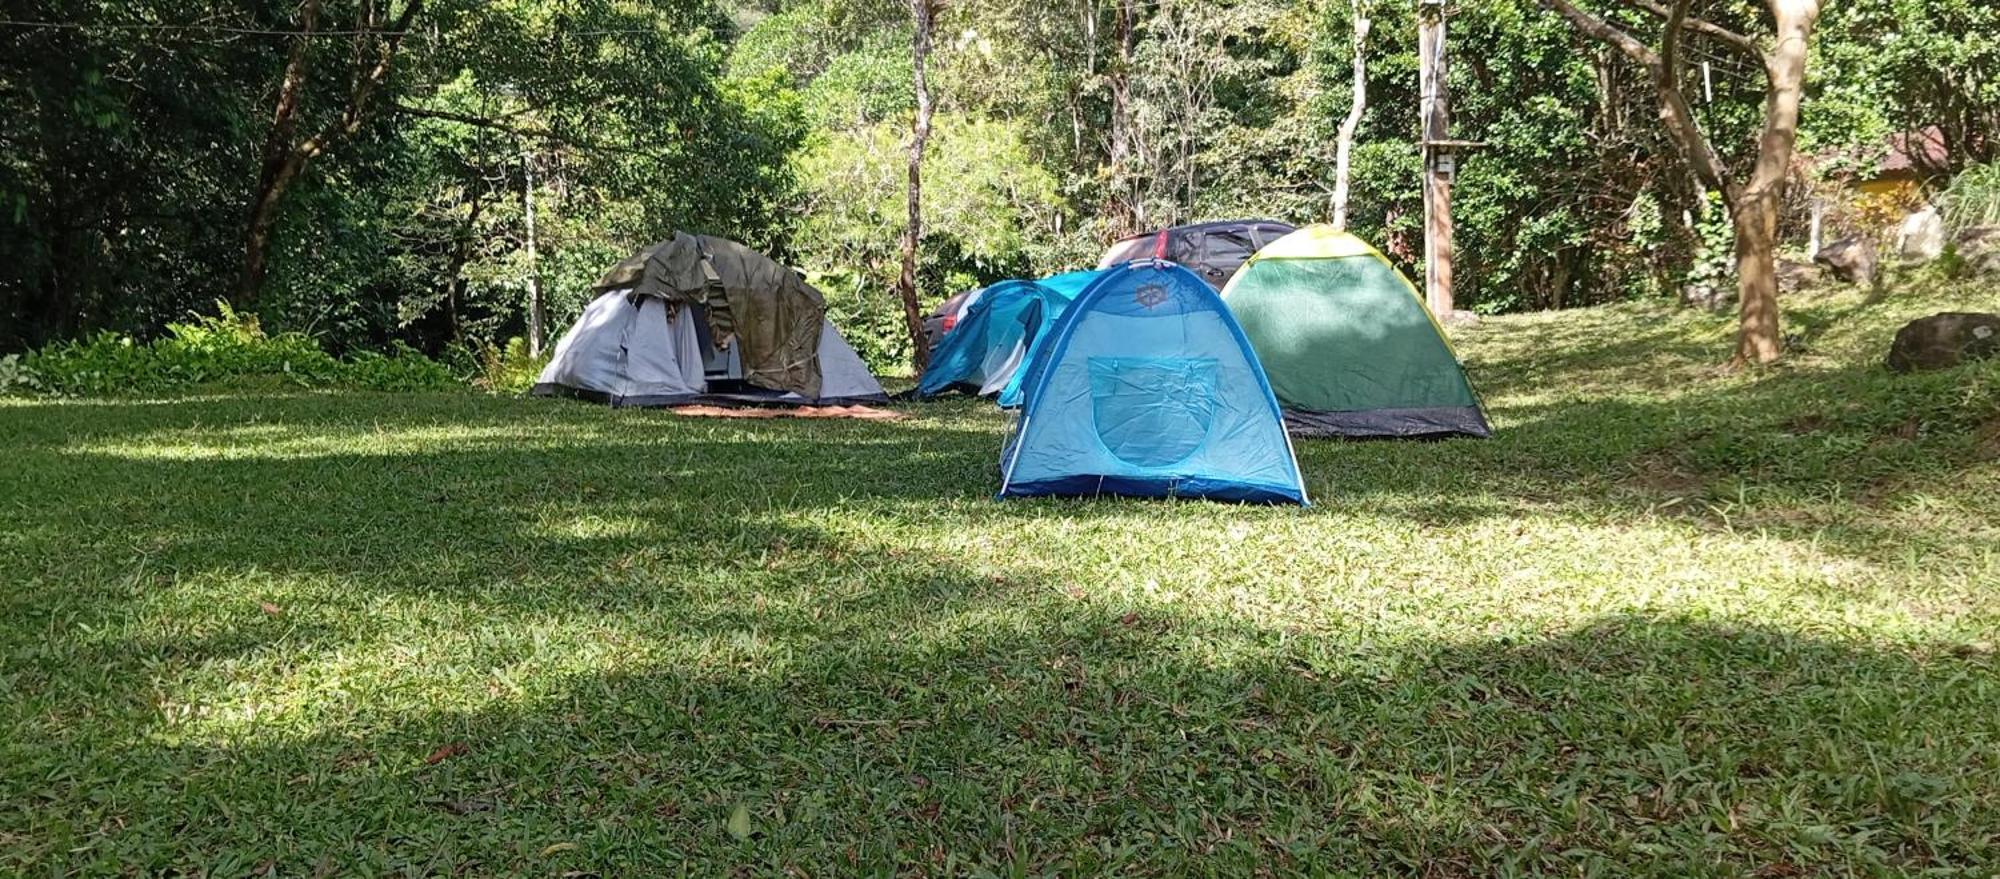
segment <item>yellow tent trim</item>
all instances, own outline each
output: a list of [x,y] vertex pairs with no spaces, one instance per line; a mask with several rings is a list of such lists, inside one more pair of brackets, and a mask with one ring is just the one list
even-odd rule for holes
[[1230,281],[1221,294],[1226,301],[1237,280],[1244,276],[1256,262],[1266,259],[1338,259],[1370,256],[1388,265],[1428,318],[1454,358],[1459,360],[1455,347],[1417,288],[1378,250],[1359,237],[1327,224],[1311,224],[1286,235],[1261,248]]
[[1381,256],[1374,248],[1356,236],[1326,224],[1314,224],[1296,230],[1265,246],[1253,256],[1252,261],[1265,258],[1289,259],[1308,258],[1343,258],[1368,255]]

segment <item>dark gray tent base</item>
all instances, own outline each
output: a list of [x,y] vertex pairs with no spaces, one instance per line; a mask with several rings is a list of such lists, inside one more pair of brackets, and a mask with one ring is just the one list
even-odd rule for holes
[[1292,436],[1306,438],[1441,438],[1450,436],[1489,437],[1492,431],[1479,407],[1431,407],[1335,412],[1286,409],[1283,414],[1287,430]]
[[882,404],[890,402],[888,395],[866,395],[849,397],[821,398],[811,401],[802,401],[796,398],[787,399],[785,393],[746,386],[740,391],[674,395],[620,396],[550,383],[539,383],[530,390],[535,396],[568,397],[606,405],[616,408],[653,408],[696,405],[726,406],[819,407]]

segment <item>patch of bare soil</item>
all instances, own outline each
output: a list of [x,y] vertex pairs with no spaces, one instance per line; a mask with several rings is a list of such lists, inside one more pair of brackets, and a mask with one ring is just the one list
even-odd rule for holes
[[1658,452],[1638,458],[1634,463],[1632,472],[1624,481],[1627,485],[1646,492],[1675,497],[1687,497],[1700,494],[1704,491],[1707,481],[1690,470],[1678,455],[1667,452]]
[[819,419],[846,419],[884,421],[901,421],[907,416],[903,413],[866,406],[778,407],[727,407],[707,405],[674,406],[669,410],[680,415],[700,417],[768,419],[775,418]]

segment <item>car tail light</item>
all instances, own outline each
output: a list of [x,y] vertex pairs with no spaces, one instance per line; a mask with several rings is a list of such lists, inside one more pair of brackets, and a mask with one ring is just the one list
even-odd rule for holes
[[946,333],[954,329],[958,317],[954,314],[944,316],[942,320],[942,328]]

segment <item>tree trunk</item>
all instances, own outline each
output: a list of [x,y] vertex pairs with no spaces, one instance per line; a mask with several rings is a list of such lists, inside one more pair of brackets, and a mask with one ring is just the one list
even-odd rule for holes
[[1350,194],[1350,174],[1353,143],[1366,106],[1366,67],[1365,44],[1372,22],[1364,15],[1360,0],[1355,0],[1353,7],[1353,83],[1350,109],[1338,131],[1335,186],[1332,198],[1332,225],[1337,229],[1347,229]]
[[1422,154],[1425,168],[1422,194],[1425,211],[1425,302],[1437,318],[1446,319],[1455,311],[1453,280],[1454,228],[1452,213],[1452,183],[1456,159],[1440,142],[1448,140],[1450,119],[1445,47],[1446,26],[1441,7],[1420,9],[1418,37]]
[[252,199],[246,234],[246,251],[232,305],[241,312],[249,310],[262,286],[267,270],[268,252],[277,218],[277,206],[297,171],[293,159],[299,112],[307,75],[311,42],[314,38],[321,9],[321,0],[304,0],[299,10],[298,33],[289,54],[262,154],[259,179]]
[[[299,32],[287,62],[264,151],[264,157],[247,224],[244,262],[231,305],[240,310],[253,310],[267,273],[268,255],[284,195],[309,162],[341,140],[356,133],[367,120],[373,93],[386,81],[405,32],[420,13],[425,0],[409,0],[393,24],[386,23],[387,8],[364,2],[356,45],[354,78],[341,114],[320,131],[300,141],[297,137],[308,70],[309,46],[317,27],[322,0],[304,0],[300,8]],[[372,62],[364,46],[376,40],[376,52]]]
[[524,176],[523,200],[527,270],[526,283],[529,295],[527,319],[528,352],[531,357],[539,357],[542,352],[544,335],[545,313],[538,263],[535,200],[535,183],[532,153],[524,153],[522,157]]
[[1775,265],[1775,251],[1778,204],[1775,197],[1765,194],[1745,198],[1731,208],[1739,289],[1740,323],[1737,347],[1733,363],[1771,363],[1782,354]]
[[478,223],[482,216],[485,202],[485,192],[469,184],[466,190],[471,193],[466,217],[456,235],[448,267],[448,282],[446,302],[446,311],[449,338],[454,343],[462,341],[461,305],[469,285],[464,270],[472,255]]
[[927,83],[927,63],[931,48],[934,7],[933,0],[910,0],[914,20],[913,65],[916,111],[908,160],[907,222],[901,244],[902,263],[898,286],[912,348],[913,363],[919,374],[927,368],[930,355],[929,342],[924,330],[917,286],[918,252],[922,234],[922,163],[931,128],[934,109]]
[[236,310],[246,312],[253,308],[267,273],[267,259],[277,219],[277,209],[290,180],[290,174],[260,187],[254,198],[251,216],[246,236],[246,251],[237,289],[231,304]]
[[1819,0],[1768,0],[1776,27],[1776,40],[1765,58],[1768,87],[1757,157],[1749,182],[1731,203],[1739,278],[1740,326],[1733,364],[1775,362],[1783,350],[1777,291],[1775,257],[1778,217],[1795,146],[1811,31],[1819,13]]
[[1570,283],[1571,267],[1567,252],[1558,251],[1553,265],[1550,287],[1549,309],[1554,310],[1562,310],[1567,303],[1567,289]]
[[1137,232],[1139,213],[1132,191],[1132,182],[1128,166],[1131,160],[1130,75],[1135,44],[1135,30],[1133,0],[1116,0],[1114,19],[1114,37],[1117,42],[1117,56],[1109,76],[1111,96],[1110,119],[1110,141],[1108,153],[1110,205],[1114,236],[1121,237]]

